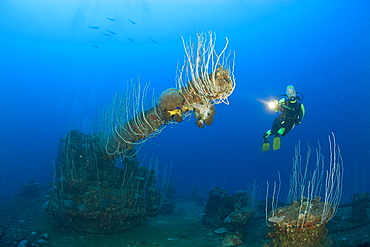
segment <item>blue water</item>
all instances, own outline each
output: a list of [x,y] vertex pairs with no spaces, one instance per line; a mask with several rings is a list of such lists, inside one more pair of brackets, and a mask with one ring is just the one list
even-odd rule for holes
[[[176,68],[178,61],[182,62],[184,56],[181,36],[195,38],[196,32],[212,30],[217,34],[217,49],[221,50],[228,36],[230,49],[236,52],[235,71],[237,86],[230,99],[230,105],[216,105],[217,114],[212,126],[200,129],[191,121],[169,126],[157,137],[145,143],[140,156],[158,155],[162,163],[173,163],[171,178],[179,194],[190,194],[195,185],[202,196],[216,186],[224,187],[232,192],[242,189],[255,180],[258,185],[277,180],[278,170],[282,175],[282,195],[288,191],[294,147],[300,140],[304,154],[308,143],[314,149],[319,139],[327,159],[329,134],[334,132],[341,149],[345,168],[343,194],[343,201],[349,201],[353,193],[370,192],[369,176],[370,140],[369,99],[370,85],[370,2],[366,0],[350,1],[231,1],[91,1],[31,1],[1,0],[0,5],[0,200],[10,196],[21,186],[34,179],[44,186],[51,182],[53,173],[53,160],[56,156],[59,141],[71,128],[89,132],[99,109],[103,108],[115,92],[122,90],[130,79],[139,77],[143,83],[149,81],[157,94],[170,87],[175,87]],[[269,129],[276,114],[268,110],[261,100],[267,100],[284,93],[288,83],[304,94],[306,113],[303,123],[282,139],[282,148],[276,151],[261,152],[262,134]],[[116,35],[101,35],[112,30]],[[100,26],[99,30],[87,26]]]

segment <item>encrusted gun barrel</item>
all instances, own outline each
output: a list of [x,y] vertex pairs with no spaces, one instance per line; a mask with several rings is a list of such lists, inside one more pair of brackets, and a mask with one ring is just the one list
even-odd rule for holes
[[221,53],[217,54],[215,50],[215,44],[216,38],[214,33],[208,31],[208,35],[201,33],[197,34],[198,41],[196,47],[191,40],[188,44],[183,40],[185,55],[184,65],[178,69],[177,82],[177,88],[171,88],[164,91],[158,100],[152,103],[148,111],[145,106],[148,87],[147,83],[142,91],[140,87],[140,83],[134,83],[130,92],[120,96],[116,96],[104,112],[102,133],[101,137],[105,151],[110,156],[116,157],[121,156],[127,156],[127,152],[132,148],[132,145],[137,145],[160,133],[165,126],[171,123],[178,122],[182,122],[184,118],[193,113],[195,117],[197,126],[202,128],[206,125],[212,125],[216,112],[214,104],[222,103],[229,104],[228,98],[234,90],[236,85],[233,72],[234,68],[234,53],[226,53],[228,42],[226,38],[226,43]]

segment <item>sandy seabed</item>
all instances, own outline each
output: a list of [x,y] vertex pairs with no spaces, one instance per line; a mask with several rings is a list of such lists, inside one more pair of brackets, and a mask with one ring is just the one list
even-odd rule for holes
[[[45,202],[43,196],[36,198],[26,199],[16,195],[0,204],[0,246],[18,247],[22,239],[29,242],[24,246],[42,246],[65,247],[113,247],[154,246],[165,247],[169,246],[188,247],[223,247],[222,241],[226,236],[233,233],[214,233],[215,227],[207,226],[201,223],[204,207],[196,206],[195,202],[184,198],[174,198],[175,209],[172,214],[151,217],[134,229],[123,234],[105,235],[83,234],[61,229],[53,222],[42,207]],[[362,247],[370,246],[370,222],[366,221],[361,223],[351,222],[351,205],[340,207],[336,215],[328,224],[329,233],[335,246]],[[266,246],[269,241],[267,237],[268,229],[263,212],[258,212],[256,218],[247,227],[245,233],[241,235],[244,244],[238,246]],[[46,242],[38,245],[43,233],[47,233]]]

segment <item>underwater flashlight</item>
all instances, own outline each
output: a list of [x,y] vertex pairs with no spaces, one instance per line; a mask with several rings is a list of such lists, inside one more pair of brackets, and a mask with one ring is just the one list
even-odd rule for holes
[[279,103],[275,100],[271,101],[268,103],[269,108],[273,109],[277,109],[276,108],[278,104]]

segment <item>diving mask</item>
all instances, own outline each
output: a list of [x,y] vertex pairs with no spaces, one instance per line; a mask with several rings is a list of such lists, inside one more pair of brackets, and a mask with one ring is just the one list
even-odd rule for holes
[[286,94],[289,100],[295,100],[296,98],[296,91],[294,87],[295,86],[289,85],[286,88]]

